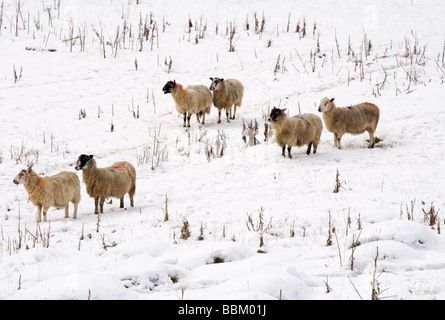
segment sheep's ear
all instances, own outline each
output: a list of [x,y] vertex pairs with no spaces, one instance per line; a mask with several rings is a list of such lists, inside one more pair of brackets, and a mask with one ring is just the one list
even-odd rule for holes
[[89,158],[92,159],[93,159],[93,155],[89,155]]
[[224,78],[221,78],[220,81],[223,82],[224,80]]
[[212,77],[208,78],[212,81],[214,80]]
[[32,164],[28,165],[27,172],[28,173],[30,173],[32,170],[33,163],[30,163]]
[[280,111],[284,112],[288,109],[286,108],[285,108]]
[[333,99],[330,99],[330,102],[333,102],[335,98],[331,98]]

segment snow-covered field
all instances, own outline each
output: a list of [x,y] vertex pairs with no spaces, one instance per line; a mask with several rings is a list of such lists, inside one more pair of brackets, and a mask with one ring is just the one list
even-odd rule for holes
[[[431,0],[363,1],[246,1],[51,0],[0,0],[0,299],[372,299],[445,299],[445,240],[442,229],[445,207],[445,37],[444,2]],[[36,223],[36,211],[23,186],[11,183],[17,173],[31,163],[38,174],[51,175],[64,170],[73,171],[79,154],[93,154],[100,168],[122,159],[132,162],[137,170],[135,206],[119,209],[118,199],[106,202],[104,214],[94,216],[94,200],[88,196],[82,182],[78,219],[64,219],[64,210],[50,208],[47,222]],[[317,154],[305,155],[306,148],[292,148],[293,159],[283,158],[273,136],[264,137],[267,113],[275,106],[288,109],[289,114],[318,113],[318,104],[323,97],[334,97],[338,107],[368,101],[380,106],[381,118],[375,135],[381,140],[374,149],[367,149],[368,134],[343,136],[341,151],[333,147],[333,135],[324,128]],[[186,86],[192,84],[210,85],[210,77],[236,78],[245,85],[244,101],[234,121],[217,124],[217,110],[213,107],[203,126],[192,116],[190,129],[184,128],[171,95],[162,93],[163,84],[172,79]],[[243,124],[256,120],[259,126],[258,145],[247,145],[242,138]],[[187,222],[191,237],[184,239],[181,230]],[[234,51],[229,51],[232,30]]]

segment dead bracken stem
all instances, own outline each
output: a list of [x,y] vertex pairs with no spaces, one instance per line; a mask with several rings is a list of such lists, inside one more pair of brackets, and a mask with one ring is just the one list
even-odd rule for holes
[[272,217],[269,222],[265,227],[263,219],[264,219],[264,208],[262,207],[258,210],[259,216],[258,221],[256,224],[253,220],[252,216],[247,213],[247,220],[246,224],[249,231],[254,231],[259,233],[260,237],[260,244],[259,246],[260,248],[264,246],[263,234],[267,231],[272,227]]
[[326,242],[326,246],[331,246],[332,244],[332,240],[331,227],[332,229],[331,222],[331,215],[329,210],[329,214],[328,231],[328,238]]
[[183,222],[183,227],[181,228],[181,232],[180,239],[187,240],[191,235],[191,233],[189,229],[189,222],[184,217]]
[[344,181],[340,181],[339,177],[340,175],[337,167],[335,182],[333,193],[338,193],[341,187],[343,187]]
[[164,218],[164,222],[168,221],[169,220],[168,213],[168,198],[166,193],[165,198],[165,205],[164,212],[165,210]]
[[372,283],[372,290],[371,299],[374,300],[379,300],[379,298],[380,290],[378,281],[376,279],[377,261],[378,257],[378,246],[376,256],[374,262],[374,267]]

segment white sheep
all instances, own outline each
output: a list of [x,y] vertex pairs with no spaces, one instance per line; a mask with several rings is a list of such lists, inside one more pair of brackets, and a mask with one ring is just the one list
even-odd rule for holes
[[105,199],[111,197],[120,199],[120,208],[124,208],[124,195],[128,193],[130,200],[130,206],[133,207],[134,203],[133,199],[136,187],[135,183],[136,179],[136,171],[132,164],[126,161],[115,162],[111,166],[103,168],[97,168],[95,159],[93,159],[93,155],[89,155],[81,154],[78,158],[75,168],[77,170],[82,170],[82,177],[85,184],[88,195],[95,199],[95,214],[98,214],[98,202],[100,205],[100,213],[103,213],[103,206]]
[[80,181],[77,175],[72,172],[63,171],[55,175],[47,177],[39,177],[32,169],[32,165],[26,170],[21,170],[13,180],[16,185],[23,184],[29,196],[29,200],[37,207],[37,222],[41,221],[42,208],[43,210],[43,220],[47,222],[47,212],[50,207],[65,208],[65,218],[69,218],[69,202],[72,202],[74,206],[73,219],[77,219],[77,208],[81,198],[80,191]]
[[205,124],[205,113],[209,114],[210,112],[212,101],[212,93],[205,85],[192,85],[185,88],[180,84],[175,81],[168,81],[162,90],[166,94],[171,93],[176,105],[176,108],[179,113],[184,115],[184,127],[186,127],[186,119],[187,121],[187,127],[190,127],[190,118],[192,114],[196,114],[197,120],[199,123],[201,114],[202,116],[202,124]]
[[[221,123],[221,114],[222,108],[226,110],[227,123],[228,122],[235,119],[236,109],[241,106],[244,92],[244,87],[239,80],[233,79],[213,78],[209,78],[212,82],[210,86],[210,90],[213,91],[213,102],[214,106],[218,109],[218,123]],[[232,105],[233,107],[233,116],[232,113]]]
[[323,98],[320,103],[318,111],[323,113],[323,119],[328,131],[333,132],[334,136],[334,146],[341,150],[341,138],[345,133],[349,133],[355,135],[361,134],[367,131],[370,137],[368,147],[373,148],[375,144],[374,134],[380,117],[380,109],[374,104],[367,102],[347,107],[336,107],[333,99]]
[[276,141],[281,148],[282,146],[282,154],[285,158],[285,147],[288,146],[288,154],[289,158],[292,158],[291,151],[292,146],[297,146],[308,145],[307,152],[308,156],[311,151],[311,146],[313,146],[313,152],[315,155],[319,143],[323,127],[320,117],[313,114],[300,114],[292,117],[288,117],[285,112],[286,109],[280,109],[274,107],[271,112],[268,121],[271,122],[271,126],[275,133]]

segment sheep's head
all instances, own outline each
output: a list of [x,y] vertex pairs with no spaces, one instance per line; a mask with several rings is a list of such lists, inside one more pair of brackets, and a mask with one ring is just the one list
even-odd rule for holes
[[79,156],[75,167],[76,170],[81,170],[88,166],[89,163],[92,158],[93,160],[93,155],[87,155],[83,154]]
[[224,79],[222,78],[216,78],[216,77],[214,78],[210,77],[210,79],[212,82],[209,88],[211,90],[218,90],[221,86],[222,82],[223,84]]
[[177,85],[176,81],[174,80],[172,81],[168,81],[164,86],[162,90],[163,90],[164,94],[166,94],[171,93],[171,89],[176,87]]
[[330,110],[334,104],[333,103],[333,102],[335,98],[330,99],[325,97],[321,101],[318,110],[320,112],[325,112]]
[[271,112],[268,118],[269,123],[270,122],[274,122],[279,120],[284,114],[285,116],[286,107],[285,109],[281,109],[274,107]]
[[25,182],[27,174],[27,170],[21,170],[16,176],[13,180],[13,183],[17,185],[21,184],[25,184]]
[[25,184],[26,179],[29,173],[30,174],[32,172],[32,168],[33,164],[31,163],[26,170],[21,170],[16,176],[13,180],[13,183],[17,185],[21,184]]

